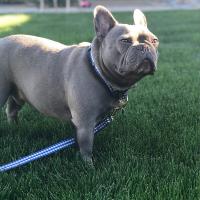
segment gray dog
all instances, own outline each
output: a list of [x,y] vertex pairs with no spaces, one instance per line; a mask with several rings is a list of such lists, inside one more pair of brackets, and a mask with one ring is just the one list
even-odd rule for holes
[[[65,120],[70,120],[76,128],[76,137],[82,158],[92,165],[93,131],[96,124],[101,118],[118,104],[120,98],[113,94],[120,94],[129,89],[138,81],[145,76],[149,74],[153,74],[156,69],[157,61],[158,57],[157,53],[158,41],[157,37],[148,30],[145,15],[140,11],[135,9],[134,16],[135,25],[119,24],[108,10],[101,6],[97,6],[94,11],[94,23],[96,35],[91,44],[89,43],[82,43],[77,45],[67,46],[47,39],[25,35],[14,35],[0,39],[0,108],[7,102],[6,114],[9,122],[17,120],[17,114],[26,101],[43,114]],[[106,87],[113,88],[111,94]],[[94,65],[99,74],[94,73]],[[100,79],[104,79],[105,84]]]

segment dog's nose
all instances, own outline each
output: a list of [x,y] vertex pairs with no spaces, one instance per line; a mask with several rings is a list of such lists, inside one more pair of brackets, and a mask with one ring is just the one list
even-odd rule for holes
[[137,50],[142,51],[144,50],[144,46],[140,45],[139,44],[136,48]]
[[135,48],[139,51],[140,51],[144,53],[144,52],[149,51],[149,46],[146,44],[141,44],[139,45]]

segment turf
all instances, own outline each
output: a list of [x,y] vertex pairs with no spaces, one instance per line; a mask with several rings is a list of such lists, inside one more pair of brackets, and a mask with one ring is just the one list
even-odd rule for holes
[[[94,154],[96,170],[88,170],[80,161],[75,158],[75,149],[73,148],[60,152],[54,155],[7,173],[0,174],[0,199],[43,199],[89,199],[93,200],[126,199],[178,199],[200,199],[200,97],[199,93],[200,81],[200,28],[199,23],[200,11],[168,11],[164,12],[146,12],[150,29],[159,37],[160,41],[158,70],[154,76],[147,77],[138,83],[137,88],[129,92],[129,103],[124,114],[118,115],[112,125],[95,138]],[[29,106],[25,106],[20,114],[20,125],[9,125],[6,120],[4,109],[0,113],[0,164],[4,163],[35,151],[68,137],[72,134],[73,130],[69,123],[62,122],[43,116]],[[83,41],[91,41],[93,35],[92,14],[51,14],[41,15],[34,14],[26,16],[27,20],[23,20],[20,24],[11,23],[7,26],[0,26],[0,36],[19,33],[31,34],[48,38],[68,44],[77,43]],[[121,22],[132,23],[132,13],[115,13],[116,18]]]

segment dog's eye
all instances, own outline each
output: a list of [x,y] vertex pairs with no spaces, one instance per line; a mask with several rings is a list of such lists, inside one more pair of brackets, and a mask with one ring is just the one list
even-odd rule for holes
[[132,40],[128,38],[123,38],[125,39],[121,39],[121,42],[126,43],[132,43]]
[[153,44],[158,43],[158,39],[156,38],[155,37],[152,41]]

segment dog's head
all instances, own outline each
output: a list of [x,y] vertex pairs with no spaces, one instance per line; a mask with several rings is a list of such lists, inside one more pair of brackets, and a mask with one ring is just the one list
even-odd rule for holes
[[96,37],[93,42],[98,59],[98,62],[106,76],[112,81],[116,84],[120,85],[123,87],[129,87],[142,78],[146,75],[154,73],[157,67],[158,53],[157,54],[158,43],[159,45],[158,38],[152,33],[151,33],[147,27],[147,23],[146,18],[143,13],[139,10],[135,10],[133,16],[135,25],[122,24],[118,23],[112,15],[106,8],[101,6],[97,6],[94,11],[94,24],[96,33]]

